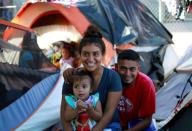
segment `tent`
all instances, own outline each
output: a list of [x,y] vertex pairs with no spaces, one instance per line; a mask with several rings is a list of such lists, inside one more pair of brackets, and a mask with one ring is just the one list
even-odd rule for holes
[[[55,41],[54,39],[72,39],[70,35],[66,36],[66,32],[68,32],[72,30],[73,34],[77,34],[78,36],[76,40],[82,36],[88,25],[93,24],[97,26],[101,31],[104,37],[104,40],[107,47],[107,54],[104,61],[104,65],[109,65],[112,58],[115,54],[114,46],[122,47],[123,49],[128,48],[125,45],[129,43],[138,39],[137,46],[158,46],[163,45],[172,44],[172,36],[168,30],[160,23],[150,11],[147,7],[138,0],[115,0],[111,1],[105,0],[84,0],[76,1],[73,3],[65,3],[65,1],[56,0],[48,2],[34,2],[34,0],[31,2],[27,2],[19,11],[12,21],[30,28],[32,28],[38,32],[40,36],[39,39],[40,47],[45,44],[42,37],[49,34],[50,40],[45,42],[48,44]],[[56,38],[56,33],[61,34]]]
[[158,122],[159,129],[167,129],[171,131],[180,130],[184,131],[191,130],[192,130],[191,119],[192,113],[191,109],[192,105],[192,57],[191,53],[192,49],[191,45],[186,52],[186,54],[179,60],[178,64],[175,69],[175,72],[172,73],[168,78],[169,78],[163,87],[157,92],[156,96],[156,104],[157,102],[156,109],[157,109],[155,115],[154,113],[154,118],[159,121]]
[[[0,130],[4,131],[17,130],[43,130],[59,121],[59,108],[61,101],[61,94],[63,82],[64,81],[61,75],[56,69],[43,54],[41,50],[39,49],[37,44],[35,35],[33,31],[24,27],[20,26],[16,24],[5,22],[7,21],[0,20],[0,25],[8,26],[4,29],[7,29],[13,31],[17,30],[20,34],[14,37],[10,37],[9,41],[14,43],[6,42],[0,38],[0,50],[1,48],[0,57]],[[26,52],[30,53],[34,56],[38,56],[39,62],[37,59],[33,59],[33,63],[35,63],[35,66],[24,66],[20,64],[23,60],[21,59],[21,55]],[[24,37],[26,37],[28,43],[32,44],[32,48],[29,44],[23,44],[21,39]],[[25,46],[20,46],[21,44],[26,46],[23,48]]]
[[[40,0],[36,1],[32,0],[30,3],[30,1],[26,2],[18,12],[12,21],[16,23],[20,24],[33,29],[38,33],[38,40],[39,46],[43,48],[50,44],[60,40],[67,41],[79,41],[81,38],[88,25],[93,24],[97,26],[102,33],[104,37],[104,41],[107,48],[106,54],[103,63],[105,66],[109,66],[112,63],[113,59],[116,55],[116,48],[124,50],[125,49],[133,47],[136,47],[145,60],[145,61],[154,66],[148,67],[144,67],[142,71],[153,78],[153,79],[163,81],[170,72],[176,65],[177,60],[176,54],[172,48],[171,44],[173,44],[172,37],[171,33],[160,23],[147,7],[138,0],[90,0],[70,1],[50,0],[46,2]],[[176,59],[171,64],[167,65],[166,59],[171,57],[175,57]],[[150,54],[149,58],[155,58],[149,60],[144,56]],[[49,40],[45,39],[49,37]],[[163,57],[166,55],[167,57]]]
[[[103,62],[107,67],[111,60],[115,55],[115,51],[114,48],[122,49],[133,48],[139,52],[146,55],[150,54],[151,58],[155,55],[155,59],[151,59],[149,61],[149,65],[154,63],[153,70],[149,69],[145,72],[152,74],[156,74],[155,71],[159,74],[166,74],[162,69],[165,59],[170,58],[164,56],[175,53],[170,53],[172,41],[172,36],[168,30],[160,23],[146,7],[146,6],[137,0],[115,0],[111,1],[107,0],[82,0],[71,4],[59,3],[59,0],[54,0],[54,2],[32,2],[28,2],[24,5],[22,7],[12,21],[12,22],[16,23],[15,28],[6,28],[3,34],[3,39],[11,43],[20,48],[23,38],[27,31],[31,33],[28,36],[28,40],[33,42],[33,50],[31,47],[20,51],[11,51],[7,48],[3,53],[10,68],[14,68],[12,64],[19,66],[17,70],[21,69],[18,74],[25,70],[27,78],[33,78],[29,72],[30,69],[34,74],[36,70],[39,74],[44,73],[50,77],[43,77],[35,82],[34,83],[29,80],[30,89],[22,93],[14,102],[3,108],[0,113],[0,130],[14,129],[23,130],[28,130],[37,128],[37,129],[42,130],[59,120],[59,113],[58,109],[49,119],[49,115],[42,114],[44,110],[48,109],[49,114],[55,109],[60,107],[59,103],[61,98],[61,86],[63,81],[55,71],[51,75],[45,70],[40,70],[43,65],[48,65],[48,67],[54,68],[46,59],[46,58],[39,47],[45,47],[51,43],[62,40],[72,40],[71,33],[77,42],[81,38],[88,25],[93,24],[97,26],[101,31],[104,37],[103,39],[107,48],[106,56]],[[27,51],[31,51],[32,55],[39,57],[32,63],[37,63],[35,66],[23,67],[19,62],[22,53]],[[11,115],[13,114],[18,115],[14,112],[10,112],[3,116],[8,109],[16,108],[15,104],[18,101],[30,106],[28,108],[23,105],[19,106],[15,111],[22,112],[21,117],[17,116],[9,126],[7,121],[12,119]],[[46,94],[42,95],[39,102],[33,102],[32,96],[38,98],[41,93],[40,89],[46,87]],[[53,92],[58,95],[53,95],[52,100],[57,101],[55,108],[53,101],[50,104],[47,98],[51,97]],[[23,25],[22,30],[18,30],[19,25],[17,24]],[[142,55],[144,63],[148,58]],[[29,103],[23,102],[23,99],[29,101]],[[5,121],[6,115],[10,115],[7,119]],[[37,32],[38,37],[36,38],[35,32]],[[40,116],[45,116],[45,120]],[[32,28],[31,30],[24,27]],[[161,71],[157,71],[157,69],[161,69]]]

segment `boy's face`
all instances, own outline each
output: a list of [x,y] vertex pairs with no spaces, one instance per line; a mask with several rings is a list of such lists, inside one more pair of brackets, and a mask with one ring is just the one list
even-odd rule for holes
[[137,61],[122,59],[124,60],[119,60],[118,63],[118,73],[119,73],[124,84],[129,85],[133,83],[136,78],[139,71],[139,67],[140,67],[138,62]]
[[87,99],[91,91],[91,82],[89,78],[85,77],[84,78],[78,79],[74,81],[73,86],[73,92],[75,96],[79,99],[84,101],[85,100]]

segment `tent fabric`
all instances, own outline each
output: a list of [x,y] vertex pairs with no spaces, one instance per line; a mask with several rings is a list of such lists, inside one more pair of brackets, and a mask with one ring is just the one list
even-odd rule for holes
[[[172,39],[172,35],[170,33],[152,14],[146,7],[145,5],[139,2],[139,0],[87,0],[79,2],[76,6],[88,20],[91,23],[97,26],[101,31],[104,37],[112,43],[112,45],[118,45],[118,46],[137,40],[136,45],[141,47],[148,46],[153,46],[158,47],[173,43],[171,39]],[[44,13],[42,7],[38,16],[37,13],[42,6],[43,8],[45,3],[40,4],[32,4],[30,3],[24,7],[20,13],[16,17],[13,21],[18,23],[21,22],[25,23],[29,27],[33,27],[34,21],[36,22],[40,17],[46,14],[48,15],[49,11],[53,11],[61,13],[65,16],[69,15],[69,13],[64,13],[72,8],[63,6],[63,10],[57,10],[58,6],[51,4],[46,4],[46,8]],[[33,19],[30,21],[26,21],[30,19],[24,19],[27,15],[27,18],[32,11],[31,9],[27,14],[27,10],[30,6],[34,7],[33,9],[37,16],[31,17]],[[20,124],[22,120],[27,118],[26,114],[22,114],[21,116],[13,116],[16,122]],[[77,19],[72,17],[76,15],[71,15],[71,19],[69,19],[70,24],[71,24],[78,23]],[[38,51],[34,50],[30,48],[31,49],[24,49],[21,51],[26,51],[37,52],[41,53],[37,47]],[[14,129],[19,124],[11,124]],[[10,35],[18,35],[17,31],[14,32],[16,32]],[[34,6],[35,6],[35,5],[39,7],[36,11]],[[40,66],[32,69],[39,69],[42,67]],[[14,61],[17,64],[16,60],[10,60],[10,63]],[[27,92],[24,96],[30,92],[34,87]],[[26,108],[26,107],[18,109],[19,111]],[[20,57],[20,52],[17,59],[18,61]],[[28,100],[34,102],[29,97]],[[8,125],[9,121],[4,121]],[[6,116],[1,116],[0,118],[4,118]],[[75,28],[79,29],[76,24]],[[51,80],[47,82],[51,84]],[[2,126],[4,130],[4,122]],[[83,34],[83,30],[81,30],[82,35]],[[157,56],[157,58],[163,58],[158,56]],[[24,129],[19,127],[18,127],[18,129]],[[35,48],[38,45],[34,45]],[[40,85],[44,87],[44,84]],[[22,117],[23,119],[19,118],[17,117]],[[29,108],[30,113],[32,112]],[[80,23],[82,25],[84,23]],[[13,56],[15,55],[13,52]],[[6,37],[9,38],[11,37]],[[43,64],[38,64],[41,65]],[[19,67],[22,68],[24,67]],[[18,114],[13,114],[16,115]]]
[[183,70],[192,71],[192,58],[189,58],[188,61],[187,60],[184,64],[183,62],[179,67],[177,67],[178,72],[179,70]]
[[56,81],[58,80],[59,74],[60,73],[53,75],[45,79],[31,88],[28,92],[18,99],[17,100],[17,101],[0,111],[0,130],[7,131],[8,131],[14,128],[20,124],[25,120],[32,114],[33,114],[36,109],[40,106],[43,101],[48,95],[52,89],[55,85]]
[[[178,73],[174,76],[157,92],[156,97],[156,104],[157,102],[156,109],[156,113],[154,114],[154,118],[158,120],[163,120],[167,119],[176,106],[178,102],[181,98],[180,98],[183,91],[183,96],[187,95],[192,89],[190,84],[187,82],[190,77],[191,74],[179,73],[178,75]],[[186,82],[187,84],[185,90],[183,90],[185,86]]]
[[[55,72],[57,69],[47,58],[39,47],[37,42],[37,38],[35,33],[31,32],[16,30],[14,31],[9,39],[8,38],[9,43],[8,45],[6,44],[7,42],[3,44],[6,48],[2,48],[1,56],[0,62],[4,62],[3,63],[7,62],[7,63],[16,65],[22,68],[35,69],[41,70],[48,69],[48,68],[52,69],[52,72]],[[14,29],[10,27],[9,30],[9,31],[13,31]],[[29,56],[31,56],[30,60],[29,57]],[[30,62],[30,63],[28,62],[29,60]]]
[[163,60],[162,62],[164,63],[162,63],[164,71],[164,78],[166,79],[173,71],[176,67],[178,63],[179,59],[178,56],[175,51],[172,45],[168,45],[164,54]]
[[[41,2],[33,1],[32,3],[28,2],[21,8],[15,17],[12,21],[31,28],[37,28],[41,26],[45,26],[46,22],[44,24],[41,18],[50,18],[54,15],[59,15],[63,22],[59,21],[49,21],[49,26],[56,25],[65,25],[67,20],[69,25],[73,25],[82,36],[87,27],[91,24],[96,25],[101,31],[104,37],[105,44],[107,48],[105,57],[103,61],[104,65],[109,66],[111,60],[115,55],[115,51],[113,47],[122,47],[126,50],[131,41],[137,46],[145,47],[148,46],[153,46],[158,47],[162,45],[172,44],[172,36],[170,32],[160,23],[150,11],[147,7],[138,0],[89,0],[73,1],[72,5],[68,4],[66,6],[64,1],[53,0],[55,1]],[[62,1],[64,5],[57,3],[62,3]],[[27,16],[31,15],[31,17]],[[43,33],[46,34],[46,32]]]
[[19,131],[28,130],[26,131],[32,130],[36,130],[38,131],[46,129],[51,126],[60,121],[60,110],[62,95],[62,89],[64,80],[62,76],[63,75],[60,75],[54,87],[53,86],[51,90],[49,93],[46,97],[41,104],[31,116],[26,119],[28,120],[26,120],[18,126],[17,126],[16,130]]
[[[135,40],[135,39],[139,39],[137,45],[142,46],[157,46],[169,44],[173,43],[171,34],[155,17],[147,7],[138,0],[84,0],[76,1],[70,5],[64,5],[63,10],[60,12],[67,12],[73,6],[77,7],[90,23],[96,25],[101,31],[104,37],[108,40],[114,45],[126,44]],[[24,11],[27,7],[26,5],[24,9],[20,10],[18,14],[18,18],[13,21],[17,23],[17,19],[19,19],[22,14],[25,15]],[[59,1],[50,1],[50,7],[51,6]],[[77,20],[74,18],[70,18],[69,22],[74,23],[78,21],[71,21],[72,19]],[[38,3],[40,2],[34,2],[27,5]],[[45,4],[47,2],[42,2]],[[65,2],[62,3],[65,4]],[[58,6],[52,6],[57,7]]]
[[[187,110],[191,110],[189,109],[192,104],[192,92],[189,92],[188,94],[181,99],[180,100],[177,105],[172,111],[168,118],[164,120],[158,122],[158,124],[157,124],[159,129],[168,129],[176,126],[177,128],[177,125],[175,124],[180,123],[181,125],[181,120],[177,118],[181,118],[186,116],[181,116],[183,115],[182,112]],[[184,120],[183,119],[182,124],[186,126],[185,127],[179,130],[185,130],[187,126],[187,129],[191,127],[191,125],[188,121]],[[188,114],[188,115],[192,115],[190,114],[192,113]],[[184,126],[179,125],[182,127]]]
[[9,42],[6,42],[0,39],[0,49],[7,48],[5,49],[10,49],[18,51],[20,51],[22,50],[18,47],[8,43]]
[[[5,42],[1,39],[1,46],[0,69],[0,79],[1,99],[0,108],[1,110],[19,98],[28,91],[31,87],[45,78],[50,75],[55,73],[56,69],[49,61],[44,55],[40,49],[39,48],[36,42],[36,37],[35,37],[33,32],[22,31],[24,30],[23,27],[21,32],[19,29],[20,25],[17,29],[18,33],[16,38],[13,38],[14,35],[12,35],[12,40],[18,38],[18,35],[21,39],[23,34],[24,35],[24,39],[23,37],[25,44],[24,42],[21,48],[19,41],[17,40],[11,43]],[[28,68],[21,65],[20,64],[22,61],[21,57],[22,53],[26,53],[24,52],[32,53],[34,66],[28,67]],[[53,69],[53,71],[46,71],[43,69],[48,68],[48,67]],[[17,27],[13,26],[14,28],[9,27],[8,30],[12,31]],[[11,26],[10,22],[8,25]]]
[[[173,49],[172,45],[163,45],[159,47],[152,46],[146,47],[137,46],[130,48],[132,49],[139,53],[141,60],[141,71],[143,72],[152,78],[156,83],[158,87],[163,85],[164,81],[173,71],[177,65],[178,61],[178,59],[177,55]],[[172,61],[170,64],[170,60]],[[174,61],[173,59],[174,57]]]
[[192,123],[191,125],[192,117],[192,104],[190,105],[188,105],[190,106],[180,111],[174,120],[169,123],[170,124],[166,125],[166,129],[167,127],[169,131],[191,131],[192,129]]
[[29,69],[25,68],[19,68],[18,66],[12,65],[5,63],[0,63],[0,87],[1,91],[0,100],[0,110],[1,110],[13,102],[18,98],[24,94],[26,92],[35,84],[39,82],[53,73],[48,73],[36,70]]
[[164,62],[164,56],[167,48],[166,44],[165,46],[161,46],[158,48],[156,48],[150,51],[147,51],[143,50],[143,51],[136,49],[132,48],[138,52],[141,58],[141,71],[146,74],[151,78],[154,80],[158,80],[159,82],[163,82],[164,78],[164,70],[162,66],[163,60]]
[[[105,37],[113,44],[118,44],[116,45],[132,42],[134,38],[139,40],[138,41],[138,45],[141,46],[151,45],[153,46],[169,44],[173,43],[172,40],[172,36],[170,32],[159,22],[147,7],[138,0],[90,0],[77,3],[77,7],[80,9],[80,10],[88,19],[92,23],[98,26],[102,32]],[[80,6],[78,6],[79,3]]]
[[[63,82],[59,77],[61,76],[59,72],[57,72],[56,67],[54,67],[39,48],[37,44],[36,37],[33,31],[30,32],[24,28],[19,30],[20,26],[10,24],[6,25],[11,27],[7,28],[9,37],[7,40],[9,40],[8,44],[1,39],[1,47],[0,68],[0,110],[0,130],[5,131],[13,130],[18,128],[18,130],[29,129],[28,123],[31,123],[35,129],[39,130],[44,129],[50,126],[58,121],[59,117],[59,110],[53,110],[50,108],[50,104],[59,107],[61,98],[61,91]],[[28,52],[33,55],[37,55],[39,57],[32,56],[34,57],[33,62],[36,67],[30,67],[28,68],[21,65],[19,61],[22,61],[21,56],[24,52]],[[42,110],[47,112],[45,113],[51,113],[50,117],[43,117],[44,119],[39,119],[43,115]],[[0,24],[7,24],[3,23],[0,19]],[[55,103],[53,100],[59,101]],[[43,120],[39,122],[38,120]],[[51,96],[51,100],[49,99]],[[36,125],[41,124],[38,126]]]
[[183,70],[186,70],[192,72],[192,52],[191,54],[192,50],[192,46],[189,46],[185,53],[185,54],[180,60],[178,63],[177,68],[176,66],[176,70],[180,71],[179,70],[185,71]]
[[[192,68],[191,67],[191,52],[192,48],[190,46],[186,52],[186,54],[182,57],[180,59],[177,66],[176,66],[176,72],[174,72],[171,74],[170,74],[169,78],[163,87],[157,92],[156,97],[156,112],[153,117],[159,121],[158,124],[159,128],[161,128],[170,125],[166,125],[171,121],[175,121],[173,122],[176,123],[180,121],[178,120],[177,119],[178,113],[182,110],[187,110],[188,106],[187,108],[186,105],[191,103],[192,101],[192,70],[185,70],[185,68],[186,67]],[[185,66],[184,68],[182,65],[185,64]],[[181,69],[177,70],[179,67]],[[185,126],[188,127],[188,125]],[[184,70],[185,72],[182,71]]]

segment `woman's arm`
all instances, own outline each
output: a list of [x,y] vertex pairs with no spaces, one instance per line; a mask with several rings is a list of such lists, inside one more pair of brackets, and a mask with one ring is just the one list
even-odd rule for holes
[[122,91],[118,91],[116,92],[109,92],[107,99],[107,101],[103,116],[97,124],[93,129],[92,131],[103,131],[103,129],[107,127],[108,124],[111,120],[113,116],[113,114],[117,106],[119,101],[122,94]]
[[102,110],[101,103],[99,100],[96,105],[96,106],[95,110],[92,105],[88,105],[87,112],[89,116],[92,120],[94,120],[98,122],[102,117]]
[[65,131],[72,131],[71,121],[76,117],[77,117],[77,112],[70,107],[66,102],[64,98],[64,96],[62,97],[61,108],[60,114],[61,116],[61,122],[63,126]]

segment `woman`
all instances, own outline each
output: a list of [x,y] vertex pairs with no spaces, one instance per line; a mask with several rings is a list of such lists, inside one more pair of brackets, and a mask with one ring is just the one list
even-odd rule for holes
[[[118,74],[114,71],[106,68],[100,65],[105,54],[105,47],[104,42],[103,42],[101,33],[97,30],[97,28],[93,26],[89,26],[83,38],[80,43],[79,48],[79,50],[81,61],[83,65],[82,69],[91,72],[92,75],[94,80],[93,90],[93,94],[97,92],[99,92],[100,96],[99,98],[101,102],[102,106],[103,114],[102,118],[100,120],[92,130],[95,131],[101,131],[105,128],[115,128],[109,125],[111,125],[115,126],[115,124],[109,124],[111,123],[118,122],[118,114],[116,108],[117,106],[122,93],[122,87],[120,78]],[[72,128],[68,129],[66,125],[69,125],[72,118],[70,119],[66,119],[70,113],[76,113],[78,116],[78,112],[86,109],[79,109],[79,110],[75,112],[70,112],[67,110],[71,108],[66,104],[66,103],[64,99],[65,94],[71,90],[71,88],[66,86],[64,86],[63,91],[63,95],[61,107],[61,118],[64,129],[68,131],[73,129]],[[65,80],[69,82],[70,76],[74,73],[72,72],[77,71],[77,69],[69,69],[64,72],[64,76]]]

